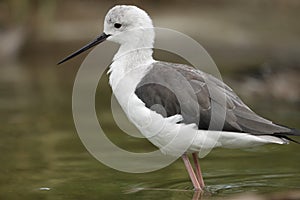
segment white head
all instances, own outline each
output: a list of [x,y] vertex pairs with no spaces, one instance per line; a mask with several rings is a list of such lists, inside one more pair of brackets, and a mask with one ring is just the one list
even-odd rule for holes
[[153,47],[154,37],[154,32],[151,18],[149,16],[145,11],[135,6],[125,5],[117,5],[109,10],[105,18],[104,23],[104,33],[111,36],[106,39],[112,41],[113,41],[122,45],[125,44],[131,44],[136,47],[138,42],[142,47],[146,47],[144,45]]
[[[58,65],[76,56],[100,43],[106,40],[109,40],[121,44],[119,51],[120,54],[125,51],[129,51],[137,49],[149,49],[153,47],[154,40],[154,36],[155,36],[151,18],[150,18],[146,12],[139,8],[135,6],[125,5],[117,5],[109,10],[105,18],[104,25],[104,32],[100,35],[94,40],[80,49],[59,62]],[[148,52],[151,54],[152,50]]]

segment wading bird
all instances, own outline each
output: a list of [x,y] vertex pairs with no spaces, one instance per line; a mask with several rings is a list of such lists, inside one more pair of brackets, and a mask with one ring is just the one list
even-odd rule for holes
[[[120,47],[114,58],[109,70],[109,82],[115,96],[129,119],[149,141],[159,148],[164,154],[176,155],[180,154],[183,160],[195,190],[201,190],[205,187],[198,159],[198,153],[203,149],[208,149],[213,147],[236,148],[246,148],[270,143],[285,144],[293,140],[287,136],[300,135],[299,131],[273,123],[259,116],[243,103],[233,90],[218,79],[206,73],[186,65],[154,60],[152,56],[154,39],[155,35],[151,18],[146,12],[136,6],[118,5],[109,10],[104,20],[104,32],[93,41],[59,62],[60,64],[106,40],[118,43]],[[195,166],[195,172],[187,156],[188,152],[192,154]],[[214,129],[211,122],[223,125],[221,129]],[[220,112],[212,113],[214,106],[219,108]]]

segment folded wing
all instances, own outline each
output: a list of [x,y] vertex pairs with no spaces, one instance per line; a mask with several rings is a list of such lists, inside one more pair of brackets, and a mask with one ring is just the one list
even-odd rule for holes
[[[231,88],[218,79],[210,75],[186,65],[163,62],[155,62],[149,71],[137,86],[135,93],[145,104],[149,108],[166,117],[172,116],[176,114],[180,114],[184,117],[182,123],[193,123],[197,124],[199,129],[208,130],[220,129],[221,128],[214,128],[213,124],[222,124],[221,131],[241,132],[256,135],[272,135],[280,137],[284,137],[294,131],[289,128],[275,124],[270,121],[259,116],[243,103],[241,99],[237,96]],[[213,112],[213,106],[217,107],[219,112]]]

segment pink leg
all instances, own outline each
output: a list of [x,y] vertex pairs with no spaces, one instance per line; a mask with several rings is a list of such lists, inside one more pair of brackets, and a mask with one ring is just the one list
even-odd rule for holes
[[205,186],[204,181],[203,179],[201,170],[200,165],[198,158],[198,157],[197,153],[192,153],[193,158],[196,170],[196,172],[197,178],[201,188],[203,189]]
[[191,164],[187,155],[185,154],[183,154],[182,157],[184,163],[189,175],[195,189],[196,190],[202,190],[196,176],[194,172]]

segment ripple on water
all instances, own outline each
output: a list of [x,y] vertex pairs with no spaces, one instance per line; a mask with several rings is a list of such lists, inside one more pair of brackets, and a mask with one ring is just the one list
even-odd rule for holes
[[[286,183],[287,182],[291,183],[294,178],[296,183],[299,182],[299,175],[292,173],[280,173],[276,174],[260,173],[251,173],[249,174],[225,174],[217,176],[206,177],[207,182],[207,186],[202,196],[209,197],[209,196],[220,197],[238,193],[251,192],[258,193],[262,191],[267,192],[271,192],[276,191],[280,188],[286,188],[295,189],[295,187],[288,187]],[[176,199],[193,199],[195,195],[191,182],[187,179],[176,180],[176,181],[158,184],[146,185],[141,184],[132,186],[124,191],[127,194],[143,193],[145,195],[152,195],[156,196],[167,195],[168,197],[172,196],[176,196],[175,200]]]
[[[299,189],[299,187],[293,187],[293,181],[298,184],[300,178],[298,174],[292,173],[284,173],[272,174],[258,173],[256,174],[246,174],[242,175],[234,174],[233,173],[231,177],[229,174],[223,176],[217,177],[210,177],[208,183],[207,189],[214,195],[220,196],[218,195],[232,194],[244,192],[262,192],[260,191],[269,192],[276,191],[282,188],[289,189]],[[213,184],[218,183],[220,184]]]

